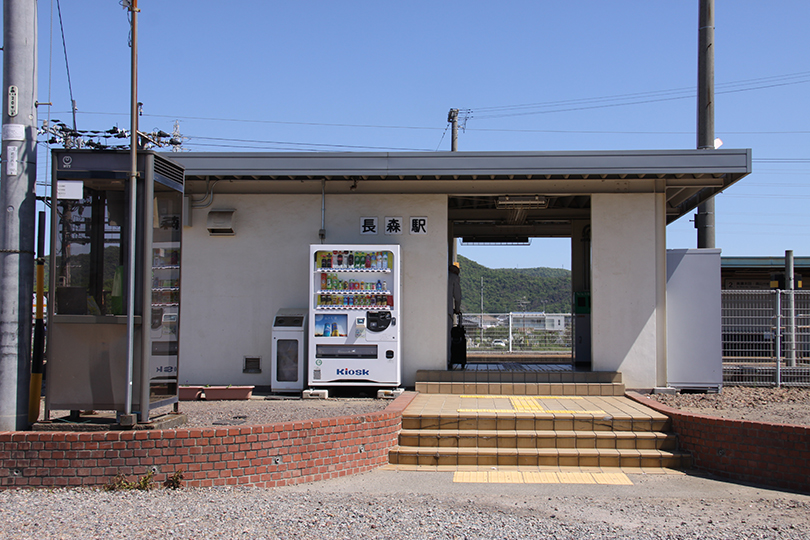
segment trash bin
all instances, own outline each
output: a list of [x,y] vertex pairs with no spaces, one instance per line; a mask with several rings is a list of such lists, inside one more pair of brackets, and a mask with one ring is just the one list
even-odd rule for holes
[[302,391],[304,387],[305,361],[306,350],[305,339],[305,331],[308,311],[304,308],[282,308],[275,314],[272,330],[271,391],[284,393]]

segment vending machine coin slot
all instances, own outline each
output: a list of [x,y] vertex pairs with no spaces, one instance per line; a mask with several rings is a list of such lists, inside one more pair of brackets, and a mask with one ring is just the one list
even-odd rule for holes
[[374,332],[381,332],[387,329],[391,325],[392,321],[391,313],[387,311],[375,312],[367,311],[368,325],[368,330]]

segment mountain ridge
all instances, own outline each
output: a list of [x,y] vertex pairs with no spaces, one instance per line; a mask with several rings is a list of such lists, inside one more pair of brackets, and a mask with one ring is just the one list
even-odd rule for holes
[[481,313],[482,279],[483,277],[483,313],[529,312],[567,313],[571,312],[571,272],[565,269],[547,268],[542,267],[511,269],[497,269],[489,268],[460,255],[457,258],[461,269],[462,311],[466,313]]

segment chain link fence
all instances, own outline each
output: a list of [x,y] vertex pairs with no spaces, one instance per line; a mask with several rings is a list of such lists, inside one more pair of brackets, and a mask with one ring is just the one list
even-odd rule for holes
[[570,354],[572,349],[572,314],[515,312],[512,313],[476,313],[463,315],[463,325],[466,332],[468,352],[500,352],[550,354]]
[[[724,384],[746,386],[810,386],[810,291],[760,290],[739,291],[723,290],[722,295],[722,340]],[[463,315],[469,353],[499,353],[571,354],[573,329],[571,314],[513,313],[475,313]]]
[[731,385],[760,386],[810,386],[810,291],[761,290],[743,291],[722,291],[722,320],[723,372],[724,384]]

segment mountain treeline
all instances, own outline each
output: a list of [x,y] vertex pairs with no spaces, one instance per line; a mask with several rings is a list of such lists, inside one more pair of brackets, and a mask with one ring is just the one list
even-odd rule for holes
[[571,274],[569,270],[549,268],[503,269],[490,269],[460,255],[457,258],[461,268],[462,308],[463,313],[477,313],[481,311],[481,294],[483,277],[483,311],[487,313],[528,312],[569,313],[571,309]]

